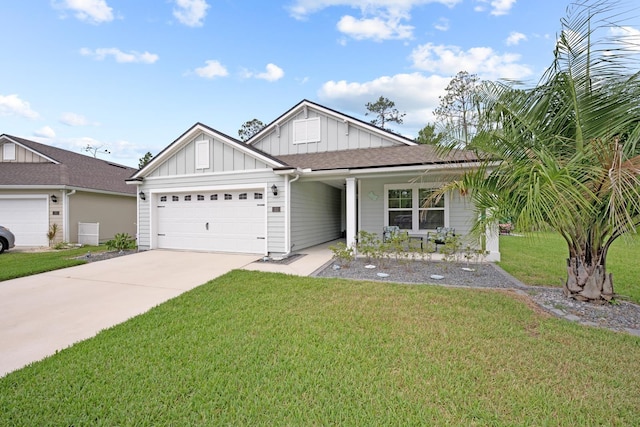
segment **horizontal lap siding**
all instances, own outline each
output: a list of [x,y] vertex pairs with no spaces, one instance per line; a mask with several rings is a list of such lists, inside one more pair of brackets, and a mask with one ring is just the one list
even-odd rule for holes
[[291,232],[292,250],[297,250],[312,246],[339,238],[341,234],[341,202],[342,192],[338,189],[318,182],[300,183],[296,182],[292,184],[291,205]]
[[[286,195],[286,190],[283,178],[275,175],[269,170],[264,170],[251,173],[199,175],[183,176],[178,179],[170,177],[160,179],[146,180],[143,189],[146,193],[188,188],[193,190],[193,195],[197,193],[198,188],[203,188],[232,186],[240,188],[256,188],[253,186],[266,184],[267,188],[265,193],[267,208],[267,223],[268,251],[281,253],[285,252],[285,213],[286,207],[284,203]],[[140,242],[142,249],[148,249],[152,243],[150,233],[151,225],[150,209],[156,201],[148,196],[146,201],[140,201],[139,234]],[[274,196],[269,188],[274,184],[278,186],[278,195]],[[272,212],[272,207],[280,207],[280,212]]]

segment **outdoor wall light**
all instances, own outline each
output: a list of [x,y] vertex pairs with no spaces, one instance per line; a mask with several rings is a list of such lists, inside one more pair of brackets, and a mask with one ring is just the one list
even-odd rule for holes
[[56,195],[54,194],[53,193],[50,197],[50,198],[52,202],[53,203],[57,203],[58,200]]
[[278,194],[278,189],[276,185],[274,183],[271,187],[272,192],[274,196],[277,196]]
[[142,191],[140,191],[139,194],[140,199],[142,200],[146,200],[146,196],[144,192]]

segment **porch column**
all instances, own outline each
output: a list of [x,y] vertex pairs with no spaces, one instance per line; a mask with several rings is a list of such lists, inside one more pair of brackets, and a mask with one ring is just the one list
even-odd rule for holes
[[357,231],[356,188],[356,179],[351,177],[346,179],[346,189],[345,187],[346,195],[346,244],[350,247],[355,247]]
[[485,237],[486,243],[485,247],[487,254],[486,260],[489,261],[500,262],[499,241],[499,229],[497,224],[491,224],[486,227]]

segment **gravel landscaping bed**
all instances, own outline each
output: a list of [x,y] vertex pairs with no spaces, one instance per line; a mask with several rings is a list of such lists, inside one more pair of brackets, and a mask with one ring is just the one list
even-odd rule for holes
[[477,264],[463,264],[440,262],[418,262],[414,261],[403,263],[388,260],[381,265],[375,265],[375,268],[365,268],[369,264],[363,259],[356,259],[346,269],[333,262],[315,275],[319,277],[330,277],[363,280],[370,280],[401,283],[430,284],[480,288],[514,289],[521,295],[526,295],[545,311],[559,317],[586,325],[606,328],[618,331],[624,331],[640,337],[640,305],[622,301],[612,304],[600,305],[573,300],[565,297],[560,288],[530,287],[518,281],[493,263]]

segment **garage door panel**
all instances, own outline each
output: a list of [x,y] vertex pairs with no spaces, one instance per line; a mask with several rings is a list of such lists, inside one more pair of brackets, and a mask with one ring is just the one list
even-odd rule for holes
[[16,237],[16,246],[44,246],[48,245],[48,239],[46,236],[48,229],[48,219],[47,202],[46,198],[0,198],[0,224],[10,229]]
[[[185,199],[186,193],[166,196],[166,201],[157,204],[158,248],[205,250],[227,252],[254,253],[265,253],[265,227],[266,209],[263,199],[254,199],[254,191],[241,191],[210,193],[196,193],[204,196],[206,200],[197,200],[194,192],[190,201]],[[211,194],[218,194],[218,200],[210,200]],[[230,195],[231,200],[225,200],[225,194]],[[246,194],[246,199],[240,199],[240,194]],[[173,196],[177,196],[177,200],[173,201]]]

